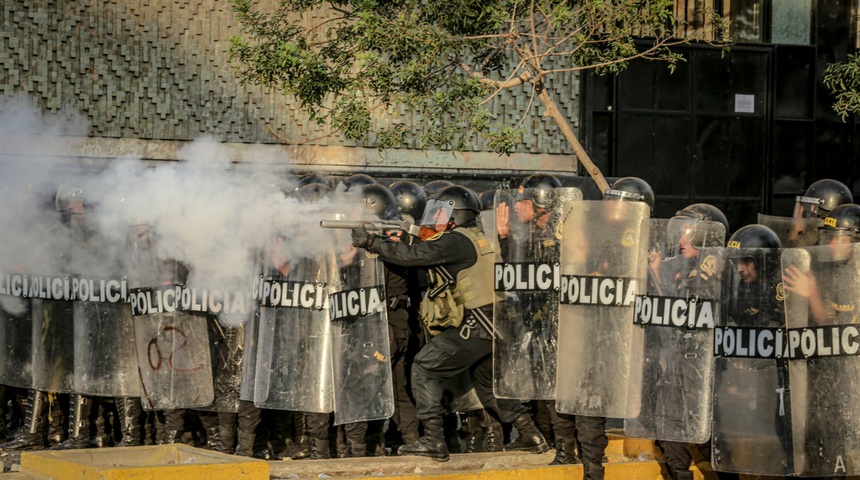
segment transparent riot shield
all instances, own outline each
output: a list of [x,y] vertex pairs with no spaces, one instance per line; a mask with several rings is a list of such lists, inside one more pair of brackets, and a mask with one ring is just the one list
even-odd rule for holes
[[715,364],[713,403],[712,465],[715,470],[754,475],[784,476],[793,473],[793,456],[791,410],[791,392],[789,388],[789,361],[786,355],[785,291],[782,280],[781,261],[782,250],[776,249],[729,249],[725,250],[727,259],[723,275],[722,309],[716,326],[714,346]]
[[33,318],[31,314],[30,299],[8,295],[0,295],[0,347],[4,353],[0,357],[0,384],[22,388],[33,388],[32,366],[33,344]]
[[187,269],[180,263],[173,260],[159,258],[156,254],[154,232],[146,224],[130,228],[128,245],[129,293],[141,384],[142,406],[150,410],[205,407],[212,404],[214,397],[211,360],[206,314],[183,311],[179,308],[184,290],[183,286],[188,274]]
[[254,269],[255,277],[252,287],[254,294],[251,301],[247,303],[248,307],[243,334],[243,354],[239,395],[240,400],[253,402],[256,379],[257,346],[259,333],[260,313],[260,301],[255,298],[256,292],[260,291],[263,270],[261,253],[258,252]]
[[73,302],[64,300],[48,300],[35,298],[31,300],[33,353],[32,368],[32,387],[37,390],[62,393],[74,393],[74,339]]
[[644,293],[649,207],[641,202],[601,201],[573,201],[565,204],[560,267],[560,297],[558,337],[558,362],[556,386],[556,407],[559,412],[590,416],[624,418],[630,415],[628,401],[638,404],[639,399],[628,395],[629,378],[640,374],[630,360],[642,354],[634,351],[642,341],[634,337],[633,312],[636,295]]
[[256,379],[257,346],[259,331],[259,321],[260,319],[259,308],[255,305],[249,316],[244,328],[244,332],[243,359],[241,373],[241,380],[239,396],[240,400],[249,401],[253,402]]
[[559,264],[563,217],[563,207],[567,201],[582,200],[580,189],[573,188],[500,190],[496,194],[495,229],[496,256],[494,286],[496,294],[494,305],[494,326],[496,334],[493,347],[494,391],[498,398],[551,400],[555,396],[558,314]]
[[[214,397],[211,361],[208,342],[207,320],[205,315],[182,312],[163,312],[136,316],[134,320],[135,333],[140,371],[143,407],[151,410],[206,407],[212,404]],[[156,291],[146,288],[132,291],[137,294]]]
[[828,245],[786,250],[782,258],[788,328],[786,344],[790,358],[789,367],[791,383],[792,431],[794,435],[795,473],[802,476],[854,476],[860,474],[860,452],[856,447],[860,441],[860,417],[857,400],[860,390],[860,329],[857,325],[860,295],[860,244],[834,242]]
[[710,436],[711,410],[711,387],[713,379],[713,357],[712,348],[715,323],[720,310],[720,275],[722,271],[722,248],[726,233],[723,224],[682,217],[650,220],[650,232],[647,294],[636,297],[633,318],[634,328],[642,337],[641,359],[631,358],[632,365],[641,365],[641,375],[631,376],[629,397],[641,399],[639,404],[629,403],[630,414],[624,423],[625,434],[634,437],[689,443],[704,443]]
[[[259,316],[254,397],[255,405],[262,408],[322,413],[332,412],[334,408],[331,361],[331,335],[327,301],[329,273],[333,260],[331,253],[287,260],[286,249],[282,239],[272,239],[264,254],[264,275],[261,279],[259,293]],[[333,252],[331,246],[320,245],[321,252]]]
[[772,229],[778,236],[784,248],[812,246],[816,245],[818,238],[818,228],[819,220],[816,218],[799,218],[774,216],[758,213],[758,223],[766,226]]
[[89,230],[82,222],[92,220],[92,215],[73,216],[74,241],[70,249],[70,267],[76,275],[72,281],[74,326],[74,393],[97,396],[124,397],[136,397],[141,395],[138,361],[136,350],[133,321],[130,306],[127,300],[128,284],[124,269],[125,245]]
[[209,335],[211,348],[210,352],[213,362],[213,382],[214,402],[205,410],[221,412],[238,412],[243,366],[244,331],[244,325],[222,322],[215,316],[209,318]]
[[79,301],[74,303],[74,356],[75,362],[74,385],[75,393],[96,396],[121,397],[136,397],[141,395],[141,385],[135,341],[134,323],[128,303],[85,302]]
[[479,217],[479,227],[493,247],[494,251],[498,251],[497,237],[494,232],[496,228],[495,210],[481,210]]
[[353,247],[347,232],[335,232],[335,249],[338,253],[338,268],[330,287],[329,305],[332,339],[332,367],[334,390],[334,421],[336,425],[356,422],[389,418],[394,412],[393,390],[383,263],[378,257],[364,250]]

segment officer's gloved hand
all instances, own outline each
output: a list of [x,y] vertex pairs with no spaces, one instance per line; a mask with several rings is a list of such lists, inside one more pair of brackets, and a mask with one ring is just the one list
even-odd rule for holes
[[369,232],[363,227],[358,227],[353,229],[352,230],[352,242],[354,246],[367,249],[373,244],[374,235]]

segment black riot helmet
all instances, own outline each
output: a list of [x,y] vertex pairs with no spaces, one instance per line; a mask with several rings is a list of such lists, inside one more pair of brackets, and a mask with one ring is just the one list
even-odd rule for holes
[[826,244],[831,243],[833,239],[840,237],[847,236],[851,238],[850,243],[860,242],[860,205],[852,204],[844,204],[836,207],[823,219],[822,224],[819,228],[819,244]]
[[58,188],[55,195],[55,206],[58,212],[64,215],[75,213],[82,213],[84,198],[84,191],[82,188],[65,184],[61,184]]
[[853,196],[850,189],[844,183],[831,179],[823,179],[812,183],[803,196],[796,197],[795,210],[793,216],[796,218],[822,218],[826,217],[828,213],[840,205],[853,203]]
[[687,217],[700,220],[716,222],[720,223],[725,227],[726,233],[729,231],[729,224],[727,218],[721,210],[711,204],[703,203],[696,203],[688,206],[681,210],[676,212],[675,217]]
[[423,187],[426,193],[428,199],[435,198],[436,193],[443,188],[448,186],[455,185],[451,182],[446,180],[434,180],[427,183]]
[[295,198],[301,201],[309,203],[319,201],[331,194],[333,190],[330,186],[322,183],[311,183],[298,187],[295,192]]
[[[740,228],[733,234],[727,243],[727,257],[731,262],[732,268],[736,270],[740,282],[747,284],[756,282],[769,283],[773,281],[779,282],[781,268],[778,255],[768,254],[754,250],[757,249],[777,249],[781,247],[781,242],[777,234],[767,226],[759,224],[751,224]],[[755,268],[750,268],[750,263]],[[739,267],[744,264],[744,268]]]
[[299,190],[303,186],[311,184],[320,184],[324,185],[330,189],[332,185],[329,179],[322,175],[315,173],[309,173],[302,176],[296,181],[295,190]]
[[355,174],[342,181],[344,187],[344,191],[350,192],[353,191],[358,191],[358,189],[366,185],[376,184],[378,183],[374,178],[369,175],[358,173],[360,174]]
[[401,213],[409,216],[415,221],[419,220],[424,211],[427,201],[427,196],[424,190],[421,186],[414,182],[406,180],[400,180],[392,183],[389,188],[395,199]]
[[[685,237],[693,247],[698,249],[709,247],[721,246],[729,227],[728,221],[722,211],[713,205],[705,203],[696,203],[679,210],[670,220],[668,226],[669,233],[673,243],[678,242]],[[703,226],[700,222],[711,222],[723,224],[725,231],[718,237],[714,235],[713,229]]]
[[361,186],[361,194],[364,201],[365,211],[374,214],[381,220],[393,220],[397,219],[399,211],[395,197],[387,187],[383,185],[374,183]]
[[526,193],[528,196],[523,198],[531,199],[536,208],[548,208],[552,199],[552,189],[563,187],[561,183],[554,175],[538,173],[528,177],[521,182],[519,189],[521,193]]
[[428,202],[428,206],[424,216],[423,225],[431,225],[435,223],[435,216],[437,212],[443,209],[447,212],[448,220],[448,229],[458,226],[462,226],[474,221],[481,210],[481,205],[477,194],[472,190],[466,187],[458,185],[450,185],[439,190],[435,198]]
[[495,196],[496,190],[488,190],[479,194],[479,198],[481,205],[482,210],[494,210]]
[[645,181],[637,177],[624,177],[615,181],[604,193],[604,200],[641,201],[649,205],[650,209],[653,211],[655,200],[655,195],[650,185]]
[[781,248],[781,242],[777,234],[770,228],[764,225],[758,224],[751,224],[740,228],[732,235],[727,244],[727,248],[736,250],[757,248],[766,249],[774,249]]

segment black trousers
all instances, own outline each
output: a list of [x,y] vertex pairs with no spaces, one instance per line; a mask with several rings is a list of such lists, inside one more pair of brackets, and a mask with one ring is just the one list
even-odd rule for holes
[[547,407],[549,412],[557,442],[560,438],[570,441],[575,439],[579,441],[583,461],[601,465],[608,442],[605,425],[606,417],[596,417],[566,414],[557,412],[554,401],[546,401]]
[[521,401],[494,398],[492,384],[492,338],[482,327],[468,328],[465,324],[459,328],[451,328],[431,338],[416,356],[412,368],[412,388],[417,408],[418,418],[422,420],[441,419],[445,411],[442,404],[443,386],[447,380],[469,370],[477,394],[485,408],[495,410],[502,422],[509,423],[520,415],[529,413],[526,407]]
[[395,409],[391,419],[402,434],[418,434],[418,421],[416,407],[411,394],[411,385],[409,381],[409,374],[411,370],[411,364],[417,350],[417,338],[413,336],[408,326],[406,328],[389,325],[389,336]]

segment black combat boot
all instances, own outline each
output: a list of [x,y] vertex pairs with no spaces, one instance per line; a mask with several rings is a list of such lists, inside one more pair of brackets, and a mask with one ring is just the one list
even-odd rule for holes
[[670,469],[670,474],[673,480],[693,480],[694,476],[693,471],[689,470],[678,470]]
[[348,445],[346,437],[345,430],[343,424],[338,426],[334,427],[335,441],[335,449],[337,458],[346,458],[348,453]]
[[63,410],[61,404],[60,397],[54,397],[50,403],[48,408],[49,412],[48,414],[47,439],[49,446],[58,445],[66,438],[67,432],[66,426],[68,421],[68,415]]
[[480,411],[470,411],[464,416],[462,423],[462,429],[465,434],[464,442],[463,453],[474,453],[482,450],[479,444],[481,440],[479,418]]
[[7,450],[22,450],[41,449],[45,447],[47,440],[47,411],[49,406],[46,392],[31,389],[28,392],[28,401],[24,408],[24,415],[22,428],[13,440],[0,445],[0,449]]
[[404,445],[399,448],[398,455],[411,455],[426,456],[436,461],[444,462],[449,460],[449,454],[445,438],[443,423],[441,418],[428,419],[423,421],[425,434],[412,444]]
[[549,465],[561,465],[580,464],[583,462],[577,457],[576,446],[576,442],[562,437],[556,437],[556,454],[554,459]]
[[115,445],[120,447],[129,446],[141,446],[141,406],[139,398],[125,397],[117,397],[115,401],[121,434],[121,440]]
[[311,451],[311,440],[308,434],[306,417],[303,412],[294,412],[293,418],[294,420],[294,442],[283,451],[276,454],[277,459],[291,458],[296,459],[304,458],[310,455]]
[[91,447],[98,448],[110,447],[114,446],[113,432],[111,430],[109,418],[110,414],[105,408],[105,403],[90,396],[89,401],[92,402],[95,409],[91,409],[92,413],[90,418],[91,430]]
[[460,453],[463,447],[459,433],[459,415],[456,411],[451,413],[446,413],[443,418],[444,432],[444,436],[446,444],[448,450],[456,453]]
[[502,424],[492,417],[485,408],[482,412],[480,424],[484,438],[483,441],[485,451],[492,452],[503,451],[504,434]]
[[239,430],[237,433],[237,442],[235,451],[235,455],[250,457],[254,456],[253,455],[253,448],[255,440],[255,434],[246,432]]
[[314,438],[312,442],[311,448],[311,452],[307,459],[314,460],[327,459],[331,458],[330,444],[329,439],[318,439]]
[[510,451],[528,451],[535,454],[540,454],[549,450],[550,448],[543,436],[537,428],[529,414],[524,413],[520,415],[513,421],[513,425],[516,429],[518,433],[518,437],[513,441],[505,446],[505,450]]
[[502,451],[503,449],[501,442],[496,443],[496,433],[498,432],[500,439],[502,434],[501,430],[497,430],[492,427],[482,427],[484,438],[484,447],[486,452],[493,452]]
[[367,443],[361,443],[352,440],[348,440],[348,450],[347,457],[353,458],[354,457],[366,457],[367,447]]
[[184,434],[187,429],[185,418],[185,410],[181,409],[164,410],[164,415],[163,430],[160,437],[157,441],[158,444],[172,444],[181,443]]
[[164,429],[164,435],[163,439],[158,443],[160,444],[169,445],[178,443],[180,439],[180,433],[178,430],[168,429]]
[[[604,472],[605,472],[603,464],[586,461],[583,464],[583,472],[584,470],[583,480],[604,480]],[[693,477],[688,477],[691,479]],[[689,473],[692,475],[692,472]]]
[[212,425],[208,425],[205,430],[206,430],[206,442],[204,448],[209,449],[207,450],[221,451],[220,425],[216,424]]
[[219,443],[218,451],[229,454],[233,454],[235,452],[236,444],[236,434],[237,414],[230,412],[218,412],[218,420],[220,444]]
[[90,416],[92,409],[92,399],[78,394],[74,394],[70,396],[70,401],[68,435],[67,439],[61,443],[51,448],[51,450],[63,450],[89,448],[91,447],[90,436]]
[[410,445],[415,443],[420,438],[418,433],[407,433],[402,435],[403,444],[406,445]]

